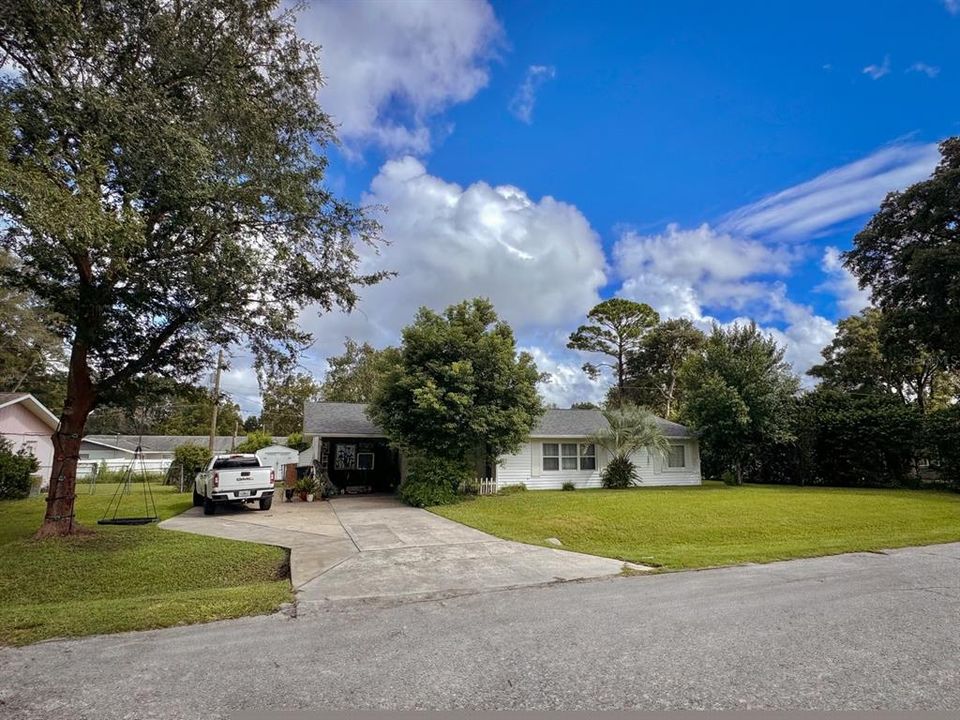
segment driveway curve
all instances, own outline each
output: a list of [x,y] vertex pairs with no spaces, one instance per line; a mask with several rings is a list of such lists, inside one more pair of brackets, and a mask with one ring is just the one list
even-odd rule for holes
[[[291,582],[297,593],[298,613],[337,601],[420,599],[619,575],[626,565],[621,561],[503,540],[417,508],[408,507],[390,496],[346,496],[323,502],[276,502],[268,512],[245,507],[218,508],[218,514],[210,518],[197,507],[160,524],[166,529],[282,546],[291,550]],[[628,565],[633,570],[645,570],[644,566]]]

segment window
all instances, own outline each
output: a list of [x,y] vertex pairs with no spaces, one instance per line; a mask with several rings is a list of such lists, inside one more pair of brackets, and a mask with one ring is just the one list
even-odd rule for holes
[[543,443],[542,448],[542,466],[544,471],[556,471],[560,470],[577,471],[591,471],[596,469],[596,450],[594,444],[561,443]]
[[358,470],[374,470],[374,452],[359,452],[356,457],[356,465]]
[[255,456],[234,455],[232,456],[218,458],[213,465],[213,470],[226,469],[249,468],[256,468],[261,467],[259,459]]
[[543,471],[555,471],[559,470],[560,463],[559,458],[559,444],[555,443],[543,443]]
[[685,446],[681,445],[671,445],[667,454],[667,468],[682,468],[686,467],[685,460]]

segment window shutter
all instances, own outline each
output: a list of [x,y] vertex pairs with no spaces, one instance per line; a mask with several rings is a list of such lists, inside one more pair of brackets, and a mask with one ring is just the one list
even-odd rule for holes
[[531,477],[538,477],[541,475],[542,467],[542,443],[530,441],[531,451]]

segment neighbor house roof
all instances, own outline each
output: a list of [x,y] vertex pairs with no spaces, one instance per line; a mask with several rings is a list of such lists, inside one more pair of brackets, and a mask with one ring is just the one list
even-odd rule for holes
[[[86,435],[83,441],[131,453],[140,445],[144,454],[159,453],[172,453],[179,445],[192,444],[207,447],[209,438],[205,436],[197,436],[139,435]],[[233,436],[216,436],[214,440],[214,453],[229,453],[234,442]],[[275,437],[271,440],[276,444],[286,444],[287,437]],[[237,444],[242,443],[246,436],[239,435],[236,439]]]
[[[366,404],[355,403],[306,402],[304,410],[304,433],[308,435],[343,436],[383,436],[383,432],[365,415]],[[548,409],[531,433],[531,437],[589,437],[608,425],[601,412],[596,410],[578,410]],[[655,419],[665,436],[672,438],[692,438],[696,435],[685,426],[659,418]]]
[[24,405],[30,412],[42,420],[52,429],[56,429],[59,423],[58,417],[48,409],[30,393],[0,393],[0,408],[20,403]]

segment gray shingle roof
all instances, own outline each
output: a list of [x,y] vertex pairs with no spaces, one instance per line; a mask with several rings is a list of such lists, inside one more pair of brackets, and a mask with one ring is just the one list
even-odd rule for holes
[[[607,427],[607,423],[600,411],[596,410],[564,409],[548,409],[538,424],[531,433],[531,437],[552,437],[559,436],[588,437]],[[656,422],[666,437],[674,438],[695,437],[694,433],[684,426],[661,418],[656,418]]]
[[[308,435],[382,435],[382,431],[368,419],[365,413],[366,404],[357,403],[306,402],[305,406],[304,433]],[[598,410],[578,410],[548,409],[531,434],[532,437],[549,437],[562,436],[585,437],[592,435],[606,426],[606,421]],[[683,425],[657,418],[657,422],[664,434],[672,438],[696,437],[694,433]]]
[[304,434],[311,435],[332,435],[383,436],[381,429],[368,419],[365,413],[366,404],[360,403],[318,402],[306,402],[304,408]]
[[[145,435],[141,438],[137,435],[87,435],[82,440],[99,443],[129,451],[134,452],[139,443],[145,453],[154,452],[172,453],[176,447],[186,444],[195,444],[207,448],[209,436],[171,436]],[[230,451],[233,440],[233,436],[217,436],[214,440],[214,453],[225,453]],[[286,444],[287,437],[273,437],[274,444]],[[238,444],[245,439],[245,435],[239,435],[236,440]]]

